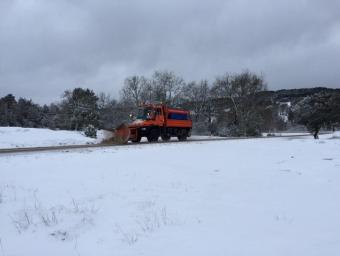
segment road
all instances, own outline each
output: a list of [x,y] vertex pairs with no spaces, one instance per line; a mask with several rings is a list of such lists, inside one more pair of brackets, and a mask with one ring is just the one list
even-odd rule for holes
[[[55,146],[37,147],[12,148],[6,148],[0,149],[0,155],[8,154],[25,153],[25,152],[30,153],[34,152],[55,151],[72,150],[79,149],[94,148],[115,147],[119,147],[136,145],[147,145],[151,143],[145,141],[145,142],[136,143],[118,144],[107,144],[103,143],[97,144],[70,145]],[[194,142],[215,141],[235,140],[244,139],[258,139],[281,138],[285,138],[306,137],[312,135],[290,135],[288,136],[281,136],[259,137],[226,137],[216,138],[192,139],[189,138],[187,141],[180,142],[176,140],[166,142],[162,141],[154,142],[158,144],[165,143],[190,143]]]

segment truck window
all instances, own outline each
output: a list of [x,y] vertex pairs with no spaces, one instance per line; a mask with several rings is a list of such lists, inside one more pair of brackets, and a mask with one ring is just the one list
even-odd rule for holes
[[138,112],[137,119],[144,120],[148,120],[154,118],[155,112],[152,108],[142,108],[138,110]]

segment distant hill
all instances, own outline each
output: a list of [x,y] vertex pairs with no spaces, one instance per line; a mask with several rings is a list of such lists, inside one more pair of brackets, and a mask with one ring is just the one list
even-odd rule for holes
[[314,87],[316,88],[311,88],[291,89],[284,89],[276,91],[268,91],[268,94],[271,94],[275,102],[290,102],[294,103],[300,100],[305,97],[315,94],[323,92],[326,93],[339,93],[340,95],[340,89],[335,89],[323,87]]

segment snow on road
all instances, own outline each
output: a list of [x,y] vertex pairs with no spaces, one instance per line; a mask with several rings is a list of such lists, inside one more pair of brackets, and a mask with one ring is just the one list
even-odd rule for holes
[[58,152],[25,154],[0,156],[0,255],[155,255],[256,255],[309,256],[340,255],[340,140],[324,137],[318,141],[308,138],[284,138],[203,142],[167,144],[133,145],[125,147]]

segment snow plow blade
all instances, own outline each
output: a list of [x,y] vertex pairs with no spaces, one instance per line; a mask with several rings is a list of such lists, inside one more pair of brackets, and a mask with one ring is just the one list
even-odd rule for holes
[[120,125],[113,130],[105,130],[104,133],[104,138],[103,143],[108,144],[125,144],[128,142],[130,135],[130,130],[127,124],[124,123]]
[[124,123],[120,125],[115,129],[114,138],[114,142],[117,144],[124,144],[128,143],[128,142],[130,135],[130,130],[127,124]]

